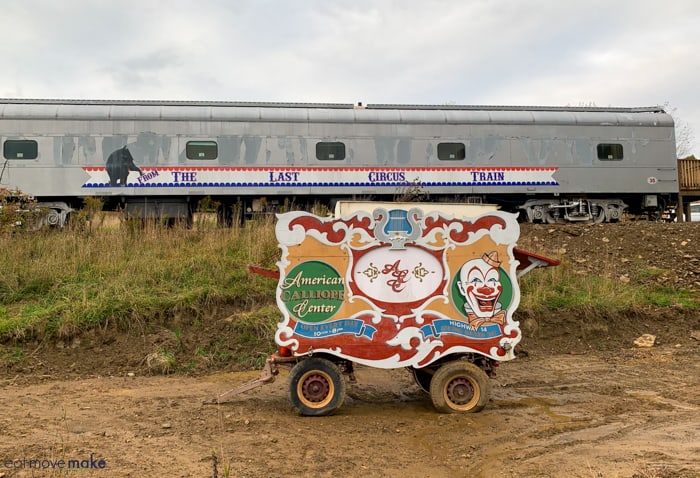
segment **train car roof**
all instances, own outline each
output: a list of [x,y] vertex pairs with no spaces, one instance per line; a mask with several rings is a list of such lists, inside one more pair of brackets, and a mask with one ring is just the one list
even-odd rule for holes
[[199,101],[30,99],[0,99],[0,119],[112,120],[224,121],[267,122],[352,123],[459,124],[540,124],[673,126],[673,119],[661,106],[641,107],[506,106],[488,105],[420,105],[398,104],[370,104],[365,106],[339,103],[298,103]]

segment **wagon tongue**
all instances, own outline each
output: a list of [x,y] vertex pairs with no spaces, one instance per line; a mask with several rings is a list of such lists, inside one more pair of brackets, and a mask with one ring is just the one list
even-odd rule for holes
[[228,402],[233,397],[237,395],[264,385],[274,381],[279,372],[277,365],[281,363],[287,363],[296,362],[297,358],[293,357],[281,356],[274,354],[266,359],[265,365],[261,372],[260,376],[255,380],[245,383],[218,396],[203,402],[203,404],[216,404]]
[[216,404],[228,402],[234,396],[261,386],[265,384],[274,382],[276,376],[279,372],[275,361],[275,357],[274,355],[266,359],[264,368],[262,369],[260,377],[258,379],[245,383],[218,396],[209,400],[202,402],[205,404]]

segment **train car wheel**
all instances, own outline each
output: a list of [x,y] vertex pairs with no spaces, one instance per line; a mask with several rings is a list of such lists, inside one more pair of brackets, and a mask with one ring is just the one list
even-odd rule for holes
[[544,210],[544,221],[548,224],[554,224],[560,222],[560,211],[557,209],[551,208]]
[[601,223],[605,222],[606,218],[606,214],[605,207],[599,207],[595,217],[594,218],[594,223],[598,224]]
[[289,382],[290,400],[303,416],[317,416],[328,415],[342,406],[345,398],[345,382],[339,369],[334,363],[326,359],[314,357],[303,360],[293,367],[289,375]]
[[436,409],[442,413],[472,413],[481,411],[488,402],[490,393],[490,383],[487,374],[474,364],[461,360],[457,360],[441,366],[434,374],[430,385],[430,395]]

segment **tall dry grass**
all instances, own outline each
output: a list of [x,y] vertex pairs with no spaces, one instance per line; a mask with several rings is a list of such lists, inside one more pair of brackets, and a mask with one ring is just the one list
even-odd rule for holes
[[10,233],[0,235],[0,263],[3,272],[0,276],[0,339],[18,339],[72,336],[87,328],[115,324],[122,328],[154,321],[167,321],[169,316],[184,312],[196,315],[213,304],[229,303],[274,302],[274,294],[270,289],[270,282],[247,273],[247,264],[252,263],[273,267],[279,254],[273,228],[273,220],[269,218],[247,223],[245,227],[224,229],[205,222],[192,229],[124,221],[115,228],[77,228],[72,230]]
[[[173,317],[187,315],[200,318],[213,306],[228,304],[240,306],[242,310],[275,310],[274,282],[249,273],[246,265],[253,264],[274,268],[279,255],[274,229],[274,216],[269,216],[245,223],[245,227],[217,228],[215,222],[202,217],[196,219],[193,228],[176,227],[121,221],[110,227],[77,227],[63,231],[0,233],[0,341],[70,337],[96,327],[116,326],[124,330],[147,327],[152,324],[167,324]],[[571,308],[612,312],[628,310],[647,305],[663,306],[680,304],[692,308],[700,308],[698,298],[674,289],[649,289],[602,277],[577,275],[564,258],[561,266],[531,272],[521,280],[521,308],[533,313]]]
[[690,292],[668,287],[652,287],[636,285],[615,279],[612,274],[597,275],[576,273],[569,260],[564,258],[559,266],[533,271],[520,280],[521,295],[520,308],[536,313],[545,310],[560,310],[577,308],[608,313],[616,313],[630,311],[647,306],[667,306],[678,305],[694,309],[700,308],[700,299]]

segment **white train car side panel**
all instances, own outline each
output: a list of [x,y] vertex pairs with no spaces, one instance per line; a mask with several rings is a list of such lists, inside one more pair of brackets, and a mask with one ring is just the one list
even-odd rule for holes
[[[442,107],[377,105],[359,109],[348,105],[321,105],[110,101],[0,100],[0,137],[5,149],[0,187],[17,188],[40,199],[77,204],[86,196],[99,196],[114,204],[147,203],[149,198],[191,206],[208,195],[228,205],[237,200],[249,205],[266,197],[270,203],[292,200],[301,206],[317,201],[331,202],[344,199],[390,199],[409,187],[418,187],[434,199],[447,201],[478,200],[501,204],[505,210],[524,209],[527,220],[616,220],[626,206],[635,211],[661,204],[678,192],[673,119],[659,108]],[[29,156],[15,156],[25,143],[29,144]]]

